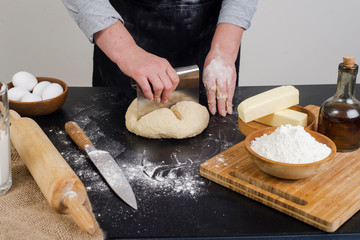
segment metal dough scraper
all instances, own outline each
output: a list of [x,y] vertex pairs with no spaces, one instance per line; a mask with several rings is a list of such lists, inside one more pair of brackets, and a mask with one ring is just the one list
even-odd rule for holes
[[138,117],[141,117],[148,113],[153,111],[157,109],[164,108],[164,107],[168,108],[180,101],[190,101],[199,102],[199,69],[197,65],[193,65],[191,66],[176,68],[175,69],[180,79],[180,81],[177,87],[166,104],[161,103],[157,103],[154,101],[148,100],[144,95],[140,87],[137,84],[137,103]]

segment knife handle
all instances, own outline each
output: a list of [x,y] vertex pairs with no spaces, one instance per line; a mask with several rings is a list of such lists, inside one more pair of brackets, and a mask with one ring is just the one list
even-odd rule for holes
[[71,138],[77,145],[81,150],[85,151],[85,146],[90,145],[88,146],[93,146],[92,142],[90,140],[83,130],[82,130],[76,122],[70,121],[65,124],[65,129]]

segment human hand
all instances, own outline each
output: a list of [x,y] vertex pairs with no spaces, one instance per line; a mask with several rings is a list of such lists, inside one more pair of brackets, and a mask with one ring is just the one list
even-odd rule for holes
[[238,55],[241,40],[244,29],[235,25],[226,23],[219,23],[217,27],[211,43],[211,48],[205,60],[204,67],[203,80],[207,93],[208,104],[210,112],[214,115],[218,109],[219,114],[222,116],[233,113],[233,107],[232,102],[234,94],[237,76],[235,62]]
[[179,82],[179,78],[176,72],[167,60],[147,52],[135,44],[128,46],[122,53],[122,57],[116,63],[122,72],[134,79],[139,85],[147,99],[156,101],[158,103],[165,103],[169,100],[172,93],[176,88]]
[[237,74],[236,75],[236,71],[235,64],[231,57],[224,53],[217,51],[210,51],[206,58],[204,66],[203,78],[203,82],[206,89],[209,111],[214,115],[218,111],[221,116],[225,116],[233,113],[233,107],[232,102],[234,94]]
[[120,21],[116,21],[114,24],[94,34],[94,41],[107,56],[121,69],[123,73],[134,79],[139,85],[147,99],[165,103],[169,100],[171,94],[176,88],[179,82],[179,78],[176,72],[167,60],[159,57],[147,52],[138,46],[130,34],[125,27]]

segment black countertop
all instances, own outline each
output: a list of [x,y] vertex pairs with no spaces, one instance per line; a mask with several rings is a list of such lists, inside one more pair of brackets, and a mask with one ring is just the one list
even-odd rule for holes
[[[85,185],[96,218],[105,234],[107,239],[170,238],[204,238],[256,239],[263,238],[276,239],[280,238],[293,239],[360,239],[360,213],[356,214],[334,233],[327,233],[322,231],[201,177],[198,172],[200,164],[244,139],[237,126],[237,113],[228,117],[212,116],[208,128],[201,134],[193,138],[181,140],[155,140],[139,137],[127,131],[124,122],[126,109],[135,96],[134,94],[123,94],[120,89],[83,87],[70,87],[67,101],[61,109],[51,115],[34,118]],[[97,148],[109,151],[123,170],[134,190],[138,203],[139,210],[134,210],[127,205],[111,191],[85,154],[73,143],[64,130],[64,124],[70,120],[75,121],[82,127]],[[297,86],[300,92],[300,105],[305,106],[309,104],[321,105],[323,101],[334,94],[336,85],[316,85],[308,86]],[[272,88],[272,86],[262,87],[237,87],[234,99],[234,107],[246,98]]]

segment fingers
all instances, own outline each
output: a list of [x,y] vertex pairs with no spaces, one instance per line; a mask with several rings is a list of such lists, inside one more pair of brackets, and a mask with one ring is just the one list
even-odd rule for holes
[[147,75],[138,75],[136,79],[146,98],[150,100],[153,100],[158,103],[166,103],[170,99],[171,95],[176,88],[179,82],[179,78],[175,70],[170,65],[166,70],[159,70]]
[[211,114],[215,115],[218,109],[219,114],[224,117],[228,114],[232,114],[233,113],[232,108],[232,100],[234,93],[235,88],[228,88],[227,84],[218,84],[213,87],[214,88],[207,89],[207,95],[209,110]]
[[226,105],[226,101],[228,97],[227,90],[227,86],[226,82],[219,82],[221,83],[217,85],[216,90],[216,94],[218,111],[221,116],[225,117],[227,113]]
[[154,99],[157,103],[166,103],[170,99],[171,95],[176,88],[179,82],[179,78],[175,70],[169,65],[169,67],[167,67],[166,71],[159,71],[158,75],[157,76],[153,76],[148,80],[151,82],[155,96]]
[[232,102],[235,90],[236,78],[236,74],[232,74],[230,79],[221,79],[224,81],[218,82],[217,89],[217,103],[218,111],[221,116],[226,116],[226,114],[232,114],[233,112],[233,106]]
[[174,68],[172,68],[169,64],[169,67],[168,67],[166,72],[170,79],[172,83],[173,88],[173,92],[175,90],[178,85],[180,81],[179,77],[177,73]]
[[162,93],[163,93],[164,85],[163,83],[157,74],[152,74],[154,75],[149,76],[148,81],[151,83],[153,91],[154,97],[154,101],[158,103],[162,102],[161,101]]
[[166,103],[170,98],[172,93],[174,90],[173,84],[171,80],[167,74],[165,73],[167,72],[161,72],[159,75],[159,77],[163,85],[163,89],[161,95],[161,101],[162,103]]
[[222,116],[226,116],[227,112],[227,108],[228,102],[227,104],[228,94],[228,89],[227,82],[229,82],[227,78],[213,74],[207,69],[205,69],[204,74],[204,79],[203,77],[205,87],[207,92],[207,97],[209,110],[211,114],[215,115],[218,109],[219,114]]
[[216,89],[217,91],[216,84],[216,78],[214,78],[208,68],[205,68],[204,72],[203,73],[203,81],[206,91],[207,98],[209,111],[213,115],[215,115],[217,110],[216,105]]
[[216,105],[216,85],[213,85],[213,87],[205,89],[207,90],[207,98],[209,110],[212,115],[215,115],[217,110]]
[[144,96],[148,99],[152,101],[153,99],[154,101],[154,95],[152,91],[152,89],[146,77],[141,77],[143,78],[138,79],[137,83],[138,83],[141,89],[144,94]]
[[228,97],[227,98],[226,105],[226,109],[229,114],[232,114],[233,112],[233,106],[232,101],[234,96],[236,81],[236,74],[233,74],[232,81],[228,83],[227,90]]

